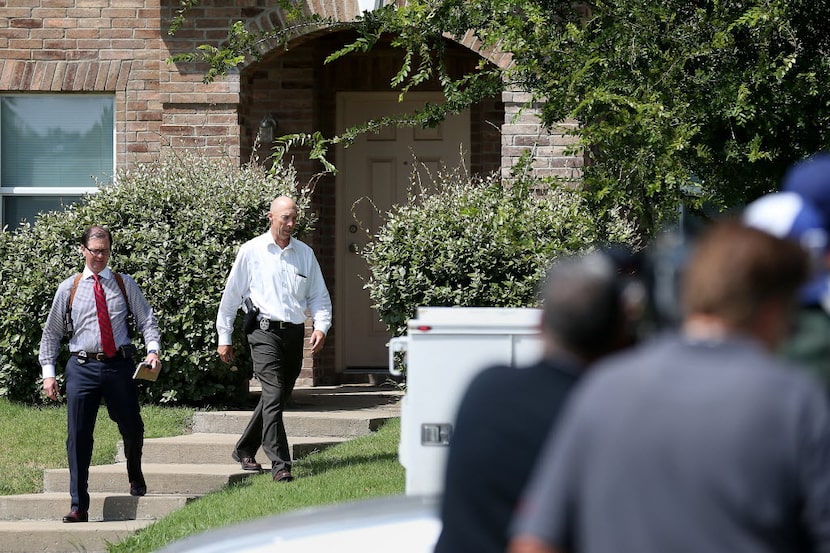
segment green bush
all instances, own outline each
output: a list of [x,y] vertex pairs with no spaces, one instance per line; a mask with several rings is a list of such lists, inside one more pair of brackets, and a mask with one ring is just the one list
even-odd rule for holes
[[[252,163],[241,168],[229,161],[210,160],[191,155],[170,156],[117,174],[114,184],[102,186],[98,193],[84,196],[80,202],[64,210],[39,214],[35,225],[24,225],[12,232],[2,230],[0,237],[0,396],[27,402],[41,401],[40,369],[37,357],[42,329],[59,283],[84,267],[78,243],[85,226],[103,224],[113,232],[112,270],[133,275],[155,311],[162,335],[163,373],[157,382],[141,386],[143,399],[153,402],[203,405],[233,402],[250,372],[249,353],[237,320],[234,342],[237,352],[234,372],[216,356],[215,318],[225,281],[240,244],[265,230],[269,203],[277,195],[288,194],[296,198],[300,212],[309,215],[310,186],[298,186],[293,169],[266,170]],[[302,215],[296,229],[300,235],[310,230],[315,221]],[[58,374],[61,379],[68,353],[65,346],[58,361]]]
[[371,271],[365,286],[383,322],[396,336],[405,333],[407,320],[413,317],[418,306],[469,306],[522,307],[537,305],[537,290],[550,262],[559,255],[573,253],[600,242],[634,245],[635,228],[612,213],[602,222],[590,213],[581,193],[570,187],[527,177],[520,178],[506,187],[498,177],[469,178],[446,172],[434,176],[428,192],[411,192],[408,205],[394,207],[387,215],[387,221],[363,250]]

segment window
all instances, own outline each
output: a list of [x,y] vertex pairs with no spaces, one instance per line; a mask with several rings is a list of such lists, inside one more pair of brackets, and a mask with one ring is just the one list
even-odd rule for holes
[[29,95],[0,95],[0,227],[16,228],[24,219],[33,224],[38,212],[60,209],[78,200],[82,194],[96,191],[96,180],[109,183],[114,173],[114,97],[110,95]]

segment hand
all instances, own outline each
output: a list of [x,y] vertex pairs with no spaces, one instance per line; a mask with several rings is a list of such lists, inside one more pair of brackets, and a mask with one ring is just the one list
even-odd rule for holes
[[322,331],[318,330],[314,330],[311,335],[309,340],[309,344],[311,348],[312,354],[318,353],[322,348],[326,339],[326,335]]
[[217,349],[217,353],[222,361],[229,364],[233,362],[234,356],[234,350],[232,345],[220,345]]
[[55,377],[48,377],[43,380],[43,388],[46,395],[49,399],[54,400],[58,400],[60,396],[59,388]]
[[161,366],[161,362],[159,357],[157,353],[148,353],[144,360],[144,363],[150,366],[152,371],[156,372],[160,370]]

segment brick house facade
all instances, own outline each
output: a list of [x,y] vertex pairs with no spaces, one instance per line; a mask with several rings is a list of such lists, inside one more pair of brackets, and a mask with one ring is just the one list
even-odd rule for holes
[[[186,26],[171,37],[167,30],[178,6],[178,0],[0,0],[0,94],[63,94],[104,93],[114,97],[115,166],[120,169],[153,160],[165,149],[198,150],[201,154],[247,161],[254,154],[266,154],[252,151],[260,124],[270,119],[278,125],[278,134],[319,131],[329,136],[336,132],[336,99],[339,92],[388,91],[390,79],[399,65],[399,53],[381,45],[370,53],[349,56],[329,65],[322,63],[327,55],[350,40],[350,34],[320,29],[294,39],[287,48],[275,43],[266,48],[262,61],[247,63],[226,77],[209,84],[203,83],[203,67],[165,62],[173,54],[192,51],[198,44],[222,42],[230,22],[240,20],[253,29],[269,30],[283,25],[281,10],[259,0],[238,0],[232,3],[205,0],[190,13]],[[479,104],[470,110],[469,168],[472,173],[506,172],[527,148],[535,151],[537,172],[546,175],[575,176],[582,160],[564,155],[568,140],[561,134],[544,132],[532,110],[526,109],[528,94],[506,90],[501,97]],[[318,230],[306,240],[315,249],[334,300],[340,288],[334,268],[337,195],[334,176],[327,176],[317,183],[312,207],[319,218]],[[333,337],[338,332],[336,323],[321,356],[306,359],[299,384],[332,384],[356,378],[342,373]],[[479,52],[471,36],[448,44],[450,68],[467,69],[485,56],[494,64],[510,63],[507,55]],[[307,0],[309,10],[347,22],[357,14],[357,0]],[[309,180],[321,168],[297,151],[293,156],[300,183]]]

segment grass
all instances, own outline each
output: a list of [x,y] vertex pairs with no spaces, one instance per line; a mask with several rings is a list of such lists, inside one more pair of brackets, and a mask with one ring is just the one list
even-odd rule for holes
[[292,472],[297,479],[289,483],[273,483],[269,473],[250,477],[238,484],[207,495],[187,505],[118,544],[110,544],[108,553],[137,553],[154,551],[178,539],[213,528],[260,517],[318,505],[330,504],[404,492],[404,468],[398,463],[397,453],[400,431],[400,419],[392,419],[374,434],[357,438],[295,461]]
[[[404,468],[398,463],[397,451],[400,433],[400,419],[392,419],[373,434],[351,440],[296,461],[292,470],[297,480],[290,483],[273,483],[269,473],[250,477],[238,484],[202,497],[119,543],[108,545],[109,553],[137,553],[154,551],[178,539],[213,528],[260,517],[320,505],[404,493]],[[0,495],[42,492],[44,468],[66,468],[66,406],[30,407],[0,399]],[[188,432],[194,409],[144,406],[142,410],[146,438],[177,435]],[[109,464],[113,462],[120,437],[116,426],[108,417],[106,409],[101,408],[96,425],[92,464]]]
[[[43,407],[32,407],[0,399],[0,495],[11,495],[43,492],[43,469],[52,468],[67,468],[67,460],[65,447],[67,418],[66,405],[60,404]],[[169,408],[154,406],[143,406],[142,415],[145,425],[145,437],[150,438],[177,435],[187,432],[194,410],[186,408]],[[106,408],[102,407],[99,411],[96,427],[92,461],[92,465],[109,464],[114,462],[118,442],[121,438],[116,425],[108,417]]]

